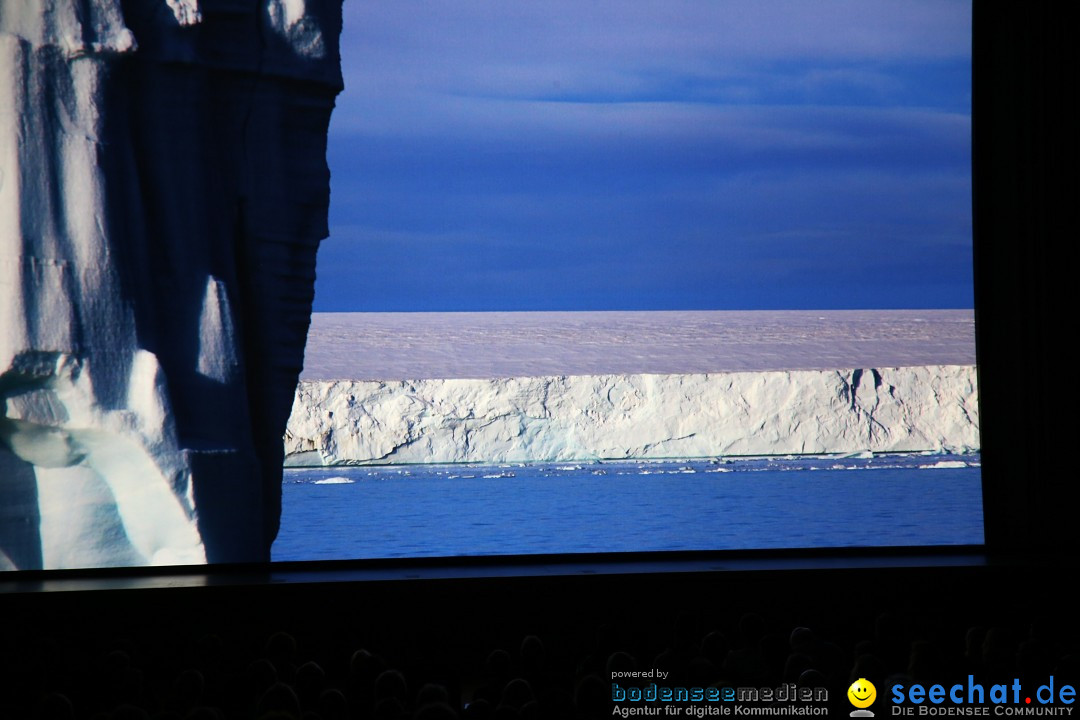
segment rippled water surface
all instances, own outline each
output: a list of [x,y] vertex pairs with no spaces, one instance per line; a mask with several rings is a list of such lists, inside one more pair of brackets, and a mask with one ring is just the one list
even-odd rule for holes
[[301,560],[475,555],[777,548],[982,544],[983,534],[979,456],[895,455],[872,458],[791,458],[477,466],[411,466],[296,469],[286,470],[282,527],[273,549],[273,560]]

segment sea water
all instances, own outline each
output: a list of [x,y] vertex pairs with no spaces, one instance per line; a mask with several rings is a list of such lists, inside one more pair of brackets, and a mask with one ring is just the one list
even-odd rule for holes
[[979,455],[911,455],[866,457],[799,457],[649,461],[619,461],[506,465],[431,465],[286,469],[281,530],[271,552],[275,561],[376,558],[825,547],[959,545],[984,543]]

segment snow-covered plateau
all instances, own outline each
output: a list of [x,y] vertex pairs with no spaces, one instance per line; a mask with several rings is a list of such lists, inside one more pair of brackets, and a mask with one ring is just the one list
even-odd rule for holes
[[286,466],[406,463],[486,463],[772,455],[913,452],[971,452],[979,450],[979,422],[975,365],[925,365],[838,370],[805,370],[684,374],[622,374],[396,381],[321,380],[300,382],[285,438]]

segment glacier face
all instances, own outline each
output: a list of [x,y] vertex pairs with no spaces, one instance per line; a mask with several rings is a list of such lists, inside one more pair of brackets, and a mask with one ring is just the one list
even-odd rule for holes
[[341,24],[341,0],[3,0],[0,4],[0,570],[267,560],[280,513],[281,436],[292,402],[310,316],[316,246],[325,235],[329,188],[325,151],[327,123],[341,81],[337,42]]
[[397,381],[303,381],[299,385],[285,437],[287,466],[402,463],[521,462],[876,452],[967,452],[979,449],[978,403],[975,366],[936,365],[827,371],[811,370],[693,374],[634,374]]

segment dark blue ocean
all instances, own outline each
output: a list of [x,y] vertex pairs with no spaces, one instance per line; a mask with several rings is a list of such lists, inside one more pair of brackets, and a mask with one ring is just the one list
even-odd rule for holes
[[893,455],[868,458],[777,458],[730,460],[634,461],[491,466],[435,465],[285,469],[282,528],[272,550],[275,561],[475,555],[824,547],[982,544],[983,530],[979,456]]

